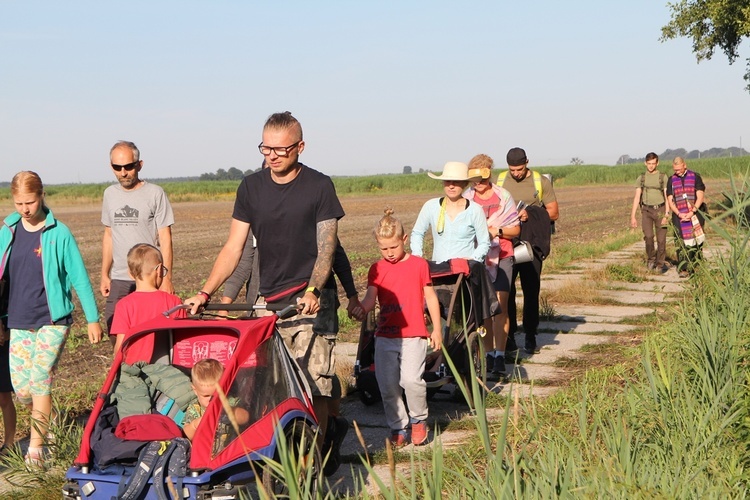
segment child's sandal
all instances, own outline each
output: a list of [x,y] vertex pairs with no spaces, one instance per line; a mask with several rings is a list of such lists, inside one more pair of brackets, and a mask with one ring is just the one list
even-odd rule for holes
[[45,465],[45,461],[44,450],[41,448],[29,448],[26,455],[24,457],[24,462],[28,468],[42,469]]

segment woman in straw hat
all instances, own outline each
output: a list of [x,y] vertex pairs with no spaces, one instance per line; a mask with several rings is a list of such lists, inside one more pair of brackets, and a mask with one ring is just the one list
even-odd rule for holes
[[425,234],[431,227],[433,240],[432,260],[439,263],[455,258],[461,258],[478,261],[483,261],[490,247],[490,239],[484,212],[481,207],[462,196],[464,190],[473,179],[469,177],[467,164],[459,162],[447,162],[444,167],[442,174],[438,175],[428,172],[429,177],[442,181],[445,196],[428,200],[423,206],[414,225],[411,236],[411,250],[414,255],[423,256],[423,246]]

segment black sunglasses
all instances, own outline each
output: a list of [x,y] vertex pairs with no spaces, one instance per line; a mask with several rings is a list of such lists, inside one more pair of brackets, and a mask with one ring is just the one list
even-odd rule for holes
[[133,170],[138,166],[139,162],[140,161],[136,161],[128,164],[122,165],[111,164],[112,169],[116,171],[116,172],[120,172],[123,169],[128,172]]

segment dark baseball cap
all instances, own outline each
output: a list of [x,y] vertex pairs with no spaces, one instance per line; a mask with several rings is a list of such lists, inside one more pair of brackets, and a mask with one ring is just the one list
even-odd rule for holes
[[525,151],[521,148],[515,147],[508,151],[506,158],[508,166],[516,166],[525,165],[528,161]]

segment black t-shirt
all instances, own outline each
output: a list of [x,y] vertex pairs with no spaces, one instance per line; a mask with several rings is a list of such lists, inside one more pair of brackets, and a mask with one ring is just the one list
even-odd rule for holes
[[289,289],[309,280],[317,257],[317,223],[325,220],[338,219],[344,216],[344,211],[337,197],[333,183],[329,177],[300,163],[302,169],[294,180],[287,184],[277,184],[271,178],[271,169],[265,169],[245,177],[238,188],[233,214],[233,219],[249,223],[256,238],[259,252],[260,293],[267,296]]

